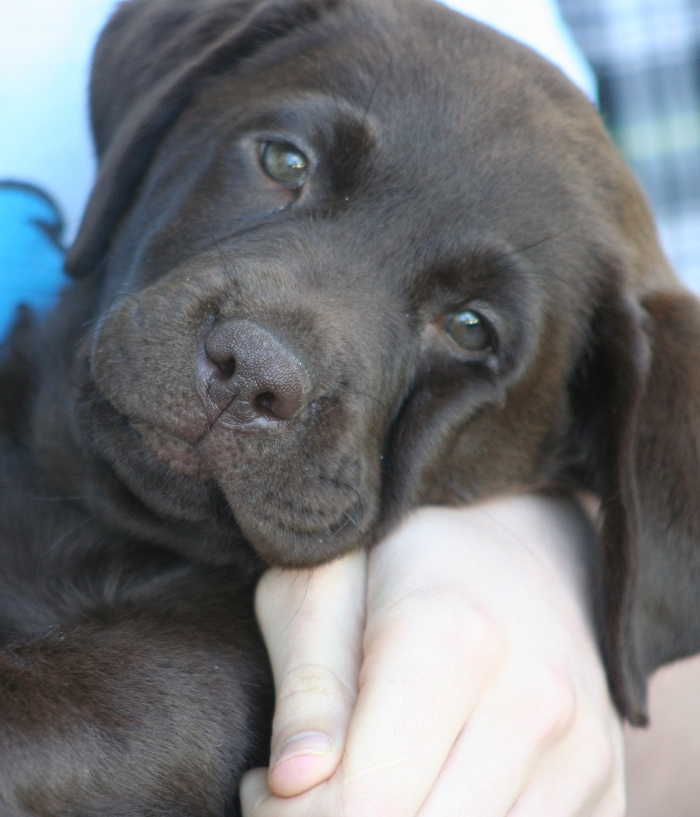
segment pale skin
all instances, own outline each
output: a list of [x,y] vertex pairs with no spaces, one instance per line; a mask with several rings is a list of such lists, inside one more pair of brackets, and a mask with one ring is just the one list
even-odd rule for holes
[[700,655],[660,669],[651,680],[649,694],[651,724],[648,729],[626,728],[626,741],[628,796],[628,817],[697,817],[700,803],[700,779],[697,772],[700,767]]
[[253,770],[244,779],[241,794],[245,817],[583,817],[621,817],[625,812],[624,743],[621,723],[610,698],[589,611],[588,567],[592,533],[588,518],[574,501],[531,496],[505,498],[467,509],[422,509],[368,554],[355,553],[313,571],[269,571],[258,586],[257,613],[271,657],[277,692],[270,769]]

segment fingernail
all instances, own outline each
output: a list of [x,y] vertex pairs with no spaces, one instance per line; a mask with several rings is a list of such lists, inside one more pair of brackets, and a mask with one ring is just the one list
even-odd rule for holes
[[333,745],[331,739],[324,734],[318,732],[308,731],[294,736],[286,741],[281,748],[273,764],[273,767],[285,762],[294,757],[301,756],[313,756],[324,757],[330,755],[333,750]]

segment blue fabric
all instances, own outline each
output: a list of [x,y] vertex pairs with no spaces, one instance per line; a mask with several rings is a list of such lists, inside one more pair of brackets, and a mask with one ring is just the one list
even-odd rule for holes
[[12,321],[18,304],[25,303],[42,312],[49,308],[56,300],[57,293],[64,281],[63,265],[64,251],[60,243],[63,227],[63,220],[57,207],[50,197],[38,188],[16,182],[0,181],[0,339],[4,336]]

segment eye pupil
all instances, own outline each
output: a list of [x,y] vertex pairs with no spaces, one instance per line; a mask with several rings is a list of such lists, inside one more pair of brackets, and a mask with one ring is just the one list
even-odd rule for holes
[[306,179],[308,171],[308,161],[304,155],[289,144],[278,142],[266,142],[261,153],[261,165],[266,174],[275,181],[284,186],[292,188],[300,187]]
[[445,322],[445,331],[459,346],[468,351],[482,351],[490,347],[492,342],[491,332],[485,319],[477,313],[471,310],[466,310],[450,315]]

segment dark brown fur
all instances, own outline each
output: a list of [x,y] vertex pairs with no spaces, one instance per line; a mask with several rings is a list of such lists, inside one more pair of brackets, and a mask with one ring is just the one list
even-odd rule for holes
[[[646,203],[589,103],[560,73],[524,47],[425,0],[133,0],[120,7],[97,46],[91,106],[101,171],[67,267],[74,278],[56,310],[41,324],[25,311],[2,350],[0,407],[0,814],[4,815],[219,815],[235,813],[236,782],[245,767],[264,762],[271,706],[269,671],[252,614],[253,583],[266,564],[309,566],[375,541],[420,503],[459,504],[497,493],[535,487],[586,488],[601,496],[600,564],[601,638],[616,702],[632,722],[644,722],[646,678],[656,665],[699,650],[700,312],[666,266]],[[260,140],[292,142],[312,159],[312,172],[299,195],[273,182],[259,167]],[[469,307],[488,317],[497,337],[487,351],[466,353],[445,335],[444,317]],[[263,415],[241,396],[250,383],[289,400],[282,409]],[[210,371],[232,343],[236,376],[228,382]]]

